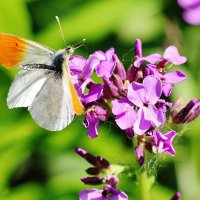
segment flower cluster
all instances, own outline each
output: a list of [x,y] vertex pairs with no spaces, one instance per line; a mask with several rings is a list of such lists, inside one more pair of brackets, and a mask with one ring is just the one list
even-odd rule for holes
[[178,4],[184,9],[183,18],[186,22],[192,25],[200,25],[200,0],[189,0],[191,1],[185,0],[178,0]]
[[[117,189],[116,188],[119,182],[117,175],[118,174],[124,170],[124,167],[119,166],[117,170],[113,170],[112,168],[113,168],[107,160],[102,157],[98,156],[94,156],[84,150],[80,148],[76,148],[75,150],[77,154],[84,158],[86,161],[93,165],[94,166],[89,168],[85,171],[90,175],[92,175],[92,177],[85,177],[80,180],[84,183],[91,185],[95,185],[106,184],[103,188],[102,190],[97,189],[93,188],[93,189],[82,190],[79,195],[79,200],[92,200],[90,199],[97,200],[107,200],[105,199],[112,200],[127,200],[128,196],[122,191]],[[98,175],[102,174],[102,176],[101,177]]]
[[[90,55],[87,60],[79,56],[74,56],[70,58],[70,68],[74,78],[74,83],[83,104],[86,110],[86,116],[83,124],[88,130],[88,136],[92,138],[97,137],[98,131],[99,121],[105,121],[114,116],[115,121],[119,128],[123,130],[130,139],[137,138],[138,144],[135,148],[135,152],[139,162],[142,166],[146,148],[149,152],[158,153],[166,152],[172,156],[176,153],[171,143],[177,133],[173,130],[166,130],[164,126],[170,122],[176,124],[187,123],[193,120],[200,114],[199,101],[196,99],[192,99],[185,108],[181,108],[181,104],[180,100],[172,104],[166,100],[170,95],[175,84],[178,84],[186,79],[185,74],[179,70],[171,70],[172,65],[180,65],[186,63],[186,57],[180,55],[175,46],[170,46],[166,48],[163,55],[157,53],[146,56],[142,56],[142,44],[138,38],[135,42],[135,52],[134,61],[126,71],[121,61],[120,61],[113,48],[108,49],[105,53],[101,51],[97,51]],[[171,114],[171,118],[167,117]]]

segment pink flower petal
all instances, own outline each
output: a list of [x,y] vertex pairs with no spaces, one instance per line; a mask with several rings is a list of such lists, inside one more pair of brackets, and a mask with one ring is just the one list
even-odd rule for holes
[[145,121],[143,109],[141,108],[140,108],[137,113],[137,119],[135,123],[134,124],[134,132],[139,135],[141,135],[145,133],[151,126],[151,122],[146,120]]
[[186,78],[185,74],[181,71],[172,71],[174,72],[165,73],[167,74],[163,75],[163,77],[166,83],[172,83],[172,84],[181,82],[185,80]]
[[112,74],[114,70],[115,66],[115,62],[111,61],[101,61],[101,63],[100,63],[96,66],[96,70],[95,68],[98,77],[104,77],[104,76],[109,78]]
[[132,128],[137,116],[136,113],[133,108],[130,108],[129,111],[125,112],[122,113],[116,116],[115,120],[117,124],[122,130],[126,130],[127,129]]
[[113,56],[115,53],[115,49],[113,48],[108,49],[105,53],[105,56],[107,61],[113,61]]
[[161,81],[156,78],[152,76],[148,76],[143,80],[143,84],[145,88],[145,93],[146,93],[145,97],[145,101],[154,105],[158,100],[160,97],[162,93],[162,86]]
[[133,82],[128,86],[128,90],[127,97],[130,101],[136,105],[136,106],[141,107],[143,106],[143,102],[145,101],[145,89],[143,85],[139,83],[135,82]]
[[134,62],[134,66],[139,68],[142,64],[144,61],[151,63],[149,64],[154,64],[158,62],[162,61],[162,56],[159,54],[151,54],[151,55],[144,57],[139,58]]
[[200,0],[177,0],[178,3],[181,7],[186,9],[195,5],[199,3],[200,3]]
[[99,50],[100,51],[94,51],[96,52],[92,55],[95,55],[98,60],[101,61],[106,60],[106,56],[105,56],[104,52]]
[[169,97],[172,91],[172,89],[173,85],[169,83],[163,83],[162,88],[162,90],[163,94],[167,97]]
[[185,11],[183,14],[183,17],[186,22],[193,25],[200,25],[200,3],[199,6],[196,7]]
[[92,86],[91,84],[90,90],[87,94],[82,97],[82,103],[87,104],[91,102],[93,102],[97,100],[101,97],[103,90],[103,85],[99,84],[93,84]]
[[180,55],[177,48],[174,46],[170,46],[167,48],[166,49],[163,56],[167,61],[172,63],[176,65],[180,65],[186,62],[187,60],[185,56],[180,56]]
[[129,101],[127,98],[122,98],[120,99],[116,100],[118,99],[112,101],[112,112],[114,115],[118,115],[129,110],[130,109],[134,107],[132,106],[129,104],[128,105]]
[[86,117],[83,123],[84,126],[86,126],[84,127],[88,129],[88,133],[87,134],[90,138],[94,138],[98,136],[98,131],[99,121],[96,117],[94,113],[95,112],[91,112],[87,113]]
[[86,62],[85,66],[84,66],[82,75],[84,79],[86,79],[90,77],[91,77],[92,74],[95,68],[100,62],[96,57],[97,56],[92,55],[91,54]]

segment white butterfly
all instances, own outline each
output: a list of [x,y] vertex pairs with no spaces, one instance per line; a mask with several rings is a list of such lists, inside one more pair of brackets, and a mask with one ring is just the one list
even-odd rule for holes
[[0,34],[0,64],[8,68],[14,68],[18,66],[22,68],[17,75],[10,88],[7,99],[8,108],[27,107],[33,119],[42,127],[48,130],[55,131],[61,130],[71,123],[75,115],[80,115],[84,112],[84,108],[79,98],[73,85],[69,68],[69,58],[72,54],[74,49],[72,47],[56,51],[32,41],[24,39],[23,38],[6,34]]

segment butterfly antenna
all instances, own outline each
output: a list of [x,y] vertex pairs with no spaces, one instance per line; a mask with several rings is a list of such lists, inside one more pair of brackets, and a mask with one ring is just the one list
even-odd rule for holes
[[61,25],[60,20],[58,16],[55,16],[56,19],[59,27],[62,38],[64,43],[65,47],[67,47],[66,43],[63,32]]
[[73,46],[74,49],[76,49],[86,44],[83,43],[87,40],[86,39],[82,39],[82,40],[74,45]]

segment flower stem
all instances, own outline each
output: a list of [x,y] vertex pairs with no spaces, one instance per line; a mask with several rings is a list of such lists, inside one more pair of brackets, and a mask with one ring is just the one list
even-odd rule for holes
[[[146,169],[141,169],[141,167],[138,163],[137,160],[136,162],[138,165],[136,172],[137,182],[138,188],[138,192],[139,200],[150,200],[150,189],[153,184],[155,180],[155,176],[149,176]],[[134,148],[137,144],[136,141],[133,140],[132,143],[133,141],[133,146]],[[136,159],[136,156],[135,157]]]
[[149,177],[148,176],[146,171],[142,171],[144,172],[139,172],[137,175],[138,188],[139,194],[139,199],[142,200],[150,200],[150,188],[152,184]]

